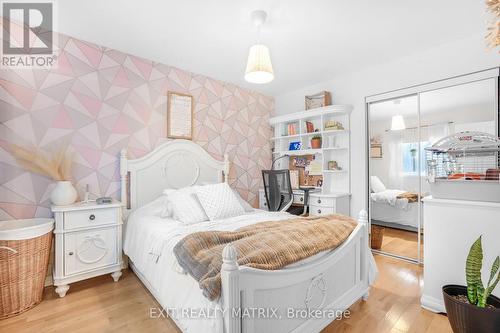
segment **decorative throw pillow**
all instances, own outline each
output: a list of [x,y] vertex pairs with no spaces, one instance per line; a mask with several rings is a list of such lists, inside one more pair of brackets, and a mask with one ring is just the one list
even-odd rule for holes
[[376,193],[381,192],[386,190],[386,188],[385,186],[380,179],[376,176],[371,176],[371,180],[370,178],[371,183],[371,187],[372,191]]
[[245,211],[239,202],[238,199],[228,184],[224,183],[202,186],[201,186],[196,189],[196,193],[203,209],[211,221],[241,215],[245,213]]
[[168,195],[168,201],[170,202],[173,215],[174,219],[178,220],[185,224],[192,224],[210,220],[201,205],[195,192],[198,186],[194,187],[189,187],[180,189],[173,192]]
[[246,201],[242,198],[236,190],[232,189],[233,192],[237,198],[240,204],[246,213],[247,212],[253,212],[255,209]]

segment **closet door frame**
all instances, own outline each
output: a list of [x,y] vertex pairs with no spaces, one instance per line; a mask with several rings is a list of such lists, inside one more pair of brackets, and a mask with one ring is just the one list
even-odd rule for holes
[[[370,195],[371,191],[370,180],[371,173],[370,152],[370,140],[371,136],[370,129],[370,105],[374,103],[417,95],[418,133],[419,146],[418,151],[419,161],[418,165],[419,179],[419,194],[422,192],[423,182],[425,179],[422,174],[420,159],[421,139],[420,108],[420,95],[423,93],[479,81],[490,79],[495,79],[495,101],[496,110],[495,115],[496,133],[500,136],[499,120],[500,112],[499,93],[500,95],[500,67],[493,68],[431,82],[368,96],[365,97],[365,108],[366,158],[366,183],[367,195],[365,199],[367,209],[369,216],[368,220],[369,224],[370,238],[371,240],[371,204]],[[372,249],[372,252],[392,257],[419,264],[423,264],[423,258],[421,249],[423,220],[422,222],[422,208],[421,199],[419,195],[418,223],[418,233],[417,238],[418,254],[416,259]]]

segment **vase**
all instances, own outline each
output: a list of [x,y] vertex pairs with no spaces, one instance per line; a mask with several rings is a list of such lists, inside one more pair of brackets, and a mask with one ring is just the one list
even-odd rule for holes
[[71,181],[58,181],[55,187],[52,191],[50,197],[51,202],[55,205],[61,206],[64,205],[69,205],[75,202],[77,198],[77,192],[73,185],[72,185]]

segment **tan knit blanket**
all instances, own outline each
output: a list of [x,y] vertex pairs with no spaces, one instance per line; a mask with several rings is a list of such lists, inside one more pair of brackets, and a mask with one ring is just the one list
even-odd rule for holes
[[221,288],[221,278],[222,252],[224,247],[230,242],[238,252],[237,264],[265,270],[276,270],[326,250],[335,249],[345,241],[357,225],[356,221],[349,217],[338,215],[326,215],[328,216],[300,217],[287,220],[264,222],[241,228],[233,232],[221,231],[207,231],[190,234],[177,243],[174,249],[174,253],[181,267],[198,281],[206,297],[213,300],[220,296]]
[[409,203],[413,203],[418,201],[418,193],[412,192],[405,192],[396,196],[397,199],[407,199]]

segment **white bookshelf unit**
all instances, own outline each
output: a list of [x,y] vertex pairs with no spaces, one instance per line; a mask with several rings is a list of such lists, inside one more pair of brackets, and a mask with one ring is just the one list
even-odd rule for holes
[[[352,107],[344,105],[332,105],[315,109],[302,111],[271,118],[270,123],[274,130],[272,140],[274,144],[273,160],[284,155],[293,156],[314,155],[321,163],[322,167],[323,185],[320,192],[311,193],[311,205],[316,196],[339,198],[350,196],[350,114]],[[322,140],[321,148],[311,149],[311,138],[316,135],[321,136]],[[325,129],[326,122],[334,120],[342,124],[343,129]],[[283,158],[276,162],[275,169],[288,168],[289,159]],[[328,170],[328,161],[336,161],[341,170]],[[301,142],[301,150],[288,150],[291,142]],[[296,134],[289,135],[288,124],[295,124]],[[314,132],[307,132],[307,122],[313,123]]]

